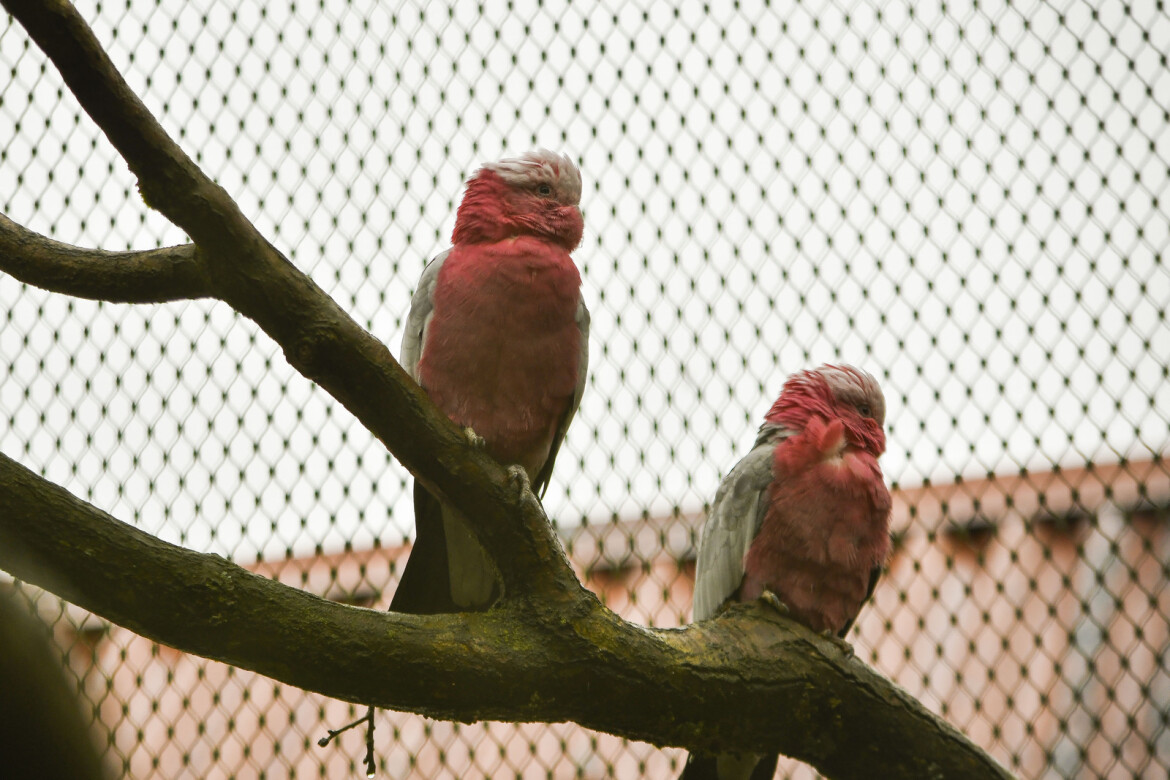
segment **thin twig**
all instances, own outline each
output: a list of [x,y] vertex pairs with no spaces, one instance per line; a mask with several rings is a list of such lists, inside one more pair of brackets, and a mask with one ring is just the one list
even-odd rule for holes
[[374,751],[374,722],[375,708],[371,706],[364,715],[340,728],[327,730],[327,736],[318,740],[318,745],[323,748],[328,746],[339,735],[364,723],[367,723],[366,738],[366,752],[363,762],[366,766],[367,772],[367,777],[374,777],[376,773],[376,761]]

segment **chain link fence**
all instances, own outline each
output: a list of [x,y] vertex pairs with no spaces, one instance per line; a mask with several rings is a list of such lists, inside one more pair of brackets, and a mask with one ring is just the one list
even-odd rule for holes
[[[540,146],[569,152],[583,169],[586,237],[577,253],[593,318],[590,384],[544,501],[582,578],[623,616],[657,627],[688,623],[695,539],[720,477],[743,455],[786,373],[828,361],[853,362],[880,378],[890,410],[885,474],[894,487],[896,545],[889,571],[850,637],[860,654],[1025,778],[1163,778],[1170,763],[1170,468],[1164,457],[1170,434],[1170,66],[1170,17],[1161,1],[947,2],[784,0],[777,2],[459,2],[132,0],[80,6],[135,92],[272,241],[395,352],[412,289],[425,261],[447,246],[462,182],[482,162]],[[0,277],[0,450],[122,519],[192,549],[219,553],[272,577],[350,603],[385,606],[401,569],[413,526],[406,473],[343,408],[289,368],[271,341],[221,303],[115,306],[44,293]],[[321,750],[315,741],[356,709],[156,645],[49,596],[18,586],[51,625],[115,775],[136,778],[344,777],[361,773],[361,734]],[[0,16],[0,205],[8,217],[61,241],[113,250],[183,243],[185,235],[143,204],[127,169],[19,26]],[[386,777],[670,777],[684,755],[563,725],[451,724],[383,712],[376,747]],[[792,762],[781,776],[813,776]]]

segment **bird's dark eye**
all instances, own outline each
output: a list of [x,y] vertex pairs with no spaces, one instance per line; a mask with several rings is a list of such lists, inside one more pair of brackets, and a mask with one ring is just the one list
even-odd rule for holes
[[550,185],[546,184],[541,184],[538,188],[538,193],[542,196],[550,196],[552,193],[552,189]]
[[862,404],[858,406],[858,410],[863,417],[872,417],[871,409],[868,404]]

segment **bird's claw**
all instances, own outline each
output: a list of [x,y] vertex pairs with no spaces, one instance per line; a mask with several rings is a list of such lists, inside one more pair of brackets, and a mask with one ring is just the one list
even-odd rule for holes
[[776,593],[768,589],[764,589],[760,596],[761,600],[768,604],[773,608],[781,615],[786,617],[790,615],[790,609],[779,597]]
[[855,654],[853,646],[846,640],[830,630],[821,631],[822,636],[833,644],[844,654],[847,659],[853,658]]
[[531,484],[526,470],[521,465],[512,464],[507,467],[508,480],[518,494],[522,496],[527,491],[531,491]]
[[486,440],[475,432],[473,428],[469,426],[465,426],[463,429],[463,433],[467,441],[471,446],[482,450],[486,445]]

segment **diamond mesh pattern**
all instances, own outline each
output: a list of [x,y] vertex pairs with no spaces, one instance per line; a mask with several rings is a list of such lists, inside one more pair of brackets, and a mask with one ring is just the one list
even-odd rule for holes
[[[269,237],[376,336],[396,347],[412,289],[425,261],[446,246],[463,181],[479,162],[541,145],[571,153],[583,168],[586,238],[577,253],[593,315],[591,383],[545,502],[580,573],[611,607],[633,620],[665,627],[688,622],[695,538],[719,479],[743,453],[785,374],[816,363],[847,360],[879,376],[891,411],[885,472],[896,489],[896,549],[888,574],[851,637],[861,654],[1025,777],[1162,778],[1170,761],[1170,597],[1167,590],[1170,411],[1170,211],[1170,15],[1158,1],[942,2],[807,0],[456,3],[130,0],[81,8],[136,93]],[[0,280],[0,449],[100,507],[169,541],[224,555],[291,584],[359,604],[386,605],[413,525],[404,471],[343,408],[291,369],[269,339],[222,304],[199,302],[133,307],[71,300]],[[361,735],[322,750],[314,742],[355,709],[150,643],[46,595],[21,588],[52,625],[118,772],[132,778],[342,777],[361,772]],[[132,176],[19,26],[0,18],[0,207],[10,218],[62,241],[114,250],[184,242],[182,233],[142,203]],[[390,713],[377,732],[380,763],[387,777],[665,777],[679,770],[681,755],[562,725],[453,725]]]

